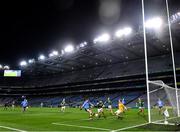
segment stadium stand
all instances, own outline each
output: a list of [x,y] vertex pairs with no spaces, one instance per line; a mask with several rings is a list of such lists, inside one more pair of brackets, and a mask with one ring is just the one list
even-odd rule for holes
[[[45,106],[52,107],[57,107],[62,99],[66,98],[68,106],[76,107],[80,105],[84,99],[85,96],[90,98],[90,99],[95,105],[99,99],[105,101],[109,96],[113,102],[113,106],[116,107],[118,99],[125,97],[126,101],[128,107],[134,107],[136,101],[138,97],[143,97],[146,102],[145,83],[145,75],[142,60],[125,63],[121,63],[100,67],[67,73],[63,73],[62,75],[54,75],[53,77],[49,78],[43,76],[41,77],[35,77],[11,78],[0,78],[1,86],[0,93],[2,98],[0,98],[0,104],[2,105],[6,102],[12,102],[14,99],[17,103],[21,95],[26,95],[29,99],[30,105],[35,106],[39,106],[42,101]],[[170,63],[171,62],[167,63],[169,59],[167,58],[170,56],[161,56],[158,58],[152,58],[150,62],[149,69],[158,69],[156,70],[150,70],[150,76],[151,80],[163,80],[167,84],[172,86],[173,80],[172,71]],[[177,67],[177,73],[178,81],[180,81],[180,71]],[[160,70],[164,68],[166,70]],[[11,97],[7,96],[11,94]],[[178,68],[180,65],[178,64]],[[136,65],[136,67],[133,66]]]
[[[145,77],[144,50],[142,31],[140,30],[126,39],[120,40],[112,40],[111,44],[104,45],[96,45],[92,43],[88,43],[85,47],[79,48],[72,54],[62,55],[53,58],[49,58],[44,61],[39,61],[23,69],[21,68],[23,76],[19,78],[0,78],[0,104],[14,100],[18,101],[21,96],[24,95],[28,97],[31,105],[40,105],[40,102],[45,102],[45,106],[58,106],[59,102],[62,98],[66,98],[69,105],[74,104],[74,107],[78,106],[82,101],[85,95],[91,99],[91,101],[95,103],[99,100],[105,100],[109,95],[113,100],[113,106],[117,105],[117,99],[124,97],[127,101],[127,105],[131,107],[134,106],[135,100],[139,97],[143,97],[146,101]],[[164,41],[163,41],[150,32],[147,32],[148,40],[147,39],[148,47],[148,67],[150,80],[161,80],[168,85],[173,86],[173,76],[171,55],[168,37],[168,32],[163,33]],[[180,62],[176,59],[176,64],[178,87],[180,84]],[[180,57],[179,43],[174,42],[175,55],[175,59]],[[179,30],[175,21],[172,25],[173,33],[179,34]],[[174,36],[174,40],[178,39],[178,36]],[[1,75],[4,71],[0,71]]]

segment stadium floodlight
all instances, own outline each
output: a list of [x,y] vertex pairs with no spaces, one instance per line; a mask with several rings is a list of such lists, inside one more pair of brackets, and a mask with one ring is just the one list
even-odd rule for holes
[[41,55],[37,58],[40,60],[45,60],[45,56],[43,55]]
[[55,54],[51,53],[50,52],[49,57],[53,57],[54,55]]
[[64,50],[61,50],[61,55],[64,55]]
[[124,35],[128,35],[131,34],[132,30],[132,28],[128,27],[127,27],[123,29]]
[[110,39],[110,35],[106,33],[104,34],[103,34],[100,36],[94,39],[94,43],[101,42],[108,42]]
[[67,45],[64,50],[64,52],[69,53],[69,52],[73,52],[74,51],[74,47],[71,45]]
[[59,54],[57,50],[56,52],[55,50],[51,53],[55,56],[57,56]]
[[35,60],[33,59],[29,59],[28,62],[29,63],[31,64],[35,62]]
[[20,66],[23,66],[21,67],[26,66],[27,66],[27,62],[24,60],[20,62]]
[[162,25],[163,22],[161,18],[160,17],[157,17],[150,19],[145,22],[145,27],[149,29],[159,29]]
[[4,69],[9,70],[10,68],[7,64],[6,66],[5,64]]
[[118,30],[115,34],[116,37],[121,37],[125,34],[124,33],[122,29],[120,30]]
[[87,44],[86,40],[84,43],[83,41],[84,45],[88,45]]
[[85,47],[87,44],[86,40],[85,42],[82,43],[78,46],[81,48]]
[[125,27],[125,28],[118,30],[115,34],[116,37],[120,37],[128,35],[132,33],[132,28],[128,27]]
[[59,54],[58,51],[54,51],[56,50],[52,51],[53,52],[49,54],[49,57],[53,57],[58,55]]
[[79,47],[82,48],[85,46],[82,42]]

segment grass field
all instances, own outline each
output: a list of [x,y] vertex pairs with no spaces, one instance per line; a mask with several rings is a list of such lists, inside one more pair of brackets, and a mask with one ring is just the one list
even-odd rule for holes
[[[14,110],[5,110],[2,108],[0,108],[0,131],[55,131],[116,131],[120,131],[124,128],[132,127],[133,126],[142,124],[147,123],[147,116],[144,117],[137,114],[138,109],[132,109],[125,112],[123,120],[117,118],[113,116],[107,111],[105,111],[107,117],[106,119],[102,118],[98,119],[99,118],[94,118],[94,120],[90,120],[88,119],[88,115],[84,110],[80,110],[75,108],[67,108],[65,113],[59,112],[59,108],[29,108],[27,112],[22,114],[21,109],[22,108],[17,108]],[[180,127],[176,126],[169,126],[159,125],[149,124],[147,125],[143,125],[143,126],[130,129],[124,129],[130,131],[130,130],[137,131],[160,131],[158,130],[164,131],[162,130],[176,131],[180,130]],[[96,111],[96,109],[93,110]]]

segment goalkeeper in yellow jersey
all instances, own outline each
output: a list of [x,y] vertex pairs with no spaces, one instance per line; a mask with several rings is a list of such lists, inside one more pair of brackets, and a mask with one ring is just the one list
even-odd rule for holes
[[123,112],[127,109],[126,108],[122,102],[121,101],[120,99],[118,102],[118,109],[115,113],[115,115],[119,118],[117,119],[122,118],[120,119],[124,118],[122,116]]

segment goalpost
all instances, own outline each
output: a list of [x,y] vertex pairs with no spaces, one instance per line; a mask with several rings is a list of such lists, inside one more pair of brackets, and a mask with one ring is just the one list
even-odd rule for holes
[[[156,107],[158,99],[161,99],[165,104],[165,109],[170,113],[168,113],[170,117],[168,118],[175,118],[180,117],[180,101],[179,103],[180,97],[180,91],[177,87],[176,72],[175,64],[173,47],[171,30],[171,26],[170,22],[169,13],[168,0],[166,0],[166,6],[168,21],[169,39],[170,37],[171,53],[173,69],[174,83],[174,88],[167,85],[162,81],[151,81],[149,80],[148,69],[147,47],[146,35],[145,20],[144,1],[145,0],[142,0],[142,12],[143,28],[144,44],[145,62],[146,81],[147,93],[147,97],[148,115],[148,122],[151,123],[159,123],[162,121],[167,120],[167,118],[162,116],[163,113],[157,114],[158,111],[154,111],[158,109]],[[153,114],[156,113],[155,115]]]

